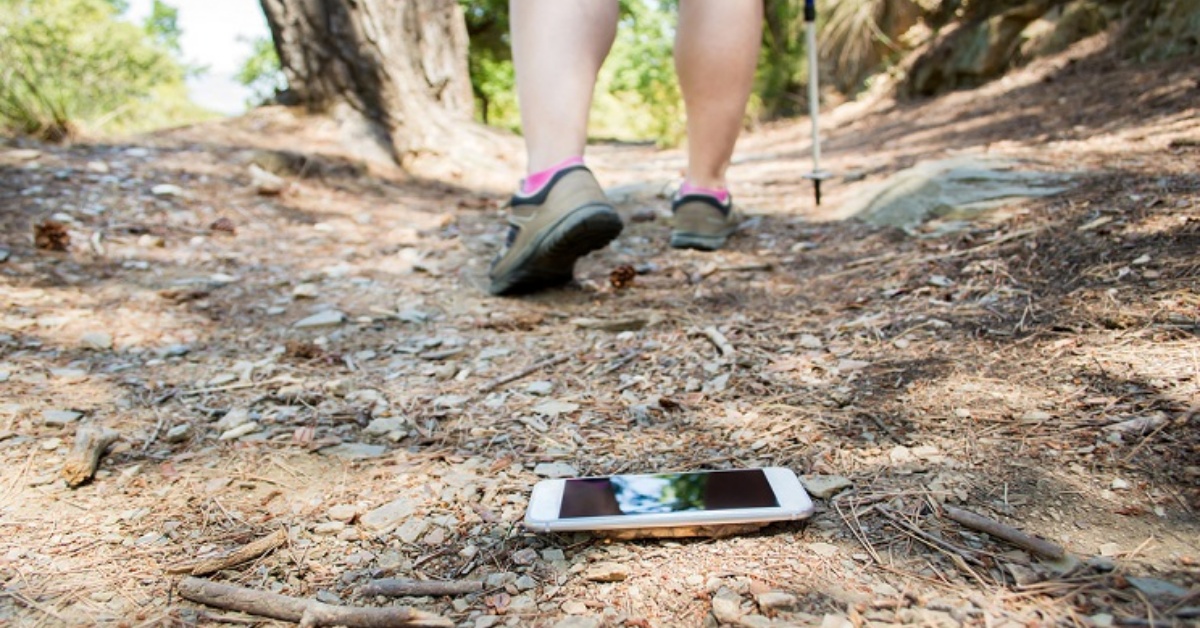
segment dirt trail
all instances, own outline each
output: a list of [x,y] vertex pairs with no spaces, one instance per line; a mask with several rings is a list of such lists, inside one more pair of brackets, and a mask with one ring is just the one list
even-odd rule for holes
[[[612,247],[579,263],[578,285],[524,299],[492,299],[480,290],[488,261],[503,236],[501,198],[452,184],[374,176],[286,133],[287,115],[264,111],[236,122],[169,133],[135,144],[87,144],[0,156],[0,625],[215,623],[229,616],[174,597],[171,566],[224,553],[287,525],[290,541],[278,551],[211,576],[216,580],[335,603],[388,604],[357,593],[369,579],[385,576],[483,580],[483,594],[403,600],[467,626],[921,625],[1174,625],[1196,620],[1200,587],[1200,341],[1200,71],[1192,60],[1140,66],[1115,61],[1094,41],[979,90],[918,104],[847,105],[830,115],[829,168],[857,176],[832,181],[825,210],[811,207],[805,123],[764,128],[743,141],[732,177],[738,199],[757,215],[726,251],[710,255],[668,249],[665,202],[648,194],[682,167],[680,153],[625,146],[596,146],[593,163],[607,185],[636,185],[621,209],[630,227]],[[565,463],[581,474],[771,465],[848,478],[853,487],[819,503],[814,519],[724,540],[608,542],[583,535],[533,536],[517,528],[538,463]],[[962,152],[1012,156],[1088,173],[1070,193],[1020,205],[949,235],[921,239],[840,219],[836,209],[858,189],[917,161]],[[81,420],[117,429],[123,434],[91,484],[67,490],[57,476]],[[1076,559],[1055,565],[946,519],[943,504],[970,510],[1062,544]],[[264,147],[289,147],[308,161],[275,160],[288,185],[282,196],[259,196],[246,169]],[[38,250],[29,235],[48,218],[66,226],[68,251]],[[570,359],[485,392],[492,379],[562,354]],[[736,350],[723,357],[698,330],[718,328]],[[625,265],[638,273],[630,286],[614,287],[609,274]],[[599,562],[617,582],[596,582]]]

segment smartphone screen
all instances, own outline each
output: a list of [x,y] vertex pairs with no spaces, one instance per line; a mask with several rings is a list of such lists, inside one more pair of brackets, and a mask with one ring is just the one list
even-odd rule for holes
[[568,479],[565,483],[559,515],[562,519],[717,510],[778,507],[779,503],[764,472],[760,469],[648,475],[623,475],[604,478]]

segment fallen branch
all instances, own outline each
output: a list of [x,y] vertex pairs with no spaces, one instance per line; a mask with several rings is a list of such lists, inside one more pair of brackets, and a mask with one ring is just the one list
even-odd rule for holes
[[299,623],[301,627],[344,626],[351,628],[416,627],[427,628],[451,628],[454,624],[449,619],[409,607],[368,608],[330,605],[325,603],[224,584],[187,576],[178,585],[178,591],[183,598],[212,607],[243,612],[259,616]]
[[723,357],[730,357],[734,355],[735,349],[728,339],[714,326],[711,326],[698,331],[698,333],[706,337],[718,350]]
[[569,359],[570,355],[562,355],[556,357],[545,359],[515,373],[492,380],[479,387],[479,393],[485,393],[490,392],[496,388],[520,379],[540,370],[554,366],[565,362]]
[[116,430],[86,424],[80,426],[77,430],[73,449],[62,467],[61,474],[71,488],[80,486],[88,481],[93,477],[105,450],[120,436]]
[[361,593],[366,596],[374,596],[378,595],[394,597],[447,596],[455,596],[481,592],[484,588],[484,583],[479,581],[460,580],[456,581],[447,581],[392,579],[383,579],[373,580],[362,588]]
[[1053,560],[1062,559],[1065,555],[1064,549],[1060,546],[1051,542],[1033,536],[989,518],[974,513],[949,506],[943,506],[943,510],[948,518],[972,529],[983,532],[1021,548]]
[[280,547],[288,541],[288,533],[286,528],[280,528],[270,535],[263,537],[240,548],[223,557],[205,559],[174,566],[167,569],[168,573],[187,573],[193,575],[206,575],[241,564]]

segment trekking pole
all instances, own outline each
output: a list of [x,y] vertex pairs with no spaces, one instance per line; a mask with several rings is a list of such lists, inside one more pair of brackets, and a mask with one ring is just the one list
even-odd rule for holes
[[806,24],[807,50],[809,65],[808,96],[812,129],[812,153],[813,167],[811,173],[804,175],[805,178],[812,180],[814,184],[815,200],[817,206],[821,205],[821,181],[831,177],[831,173],[822,171],[820,167],[821,151],[819,116],[820,103],[819,86],[819,72],[816,25],[816,11],[815,0],[806,0],[804,10],[804,16]]

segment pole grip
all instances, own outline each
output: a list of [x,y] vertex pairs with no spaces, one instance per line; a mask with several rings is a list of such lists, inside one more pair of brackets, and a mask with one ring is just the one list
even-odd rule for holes
[[811,23],[816,21],[816,9],[815,0],[806,0],[804,10],[804,15],[805,21]]

